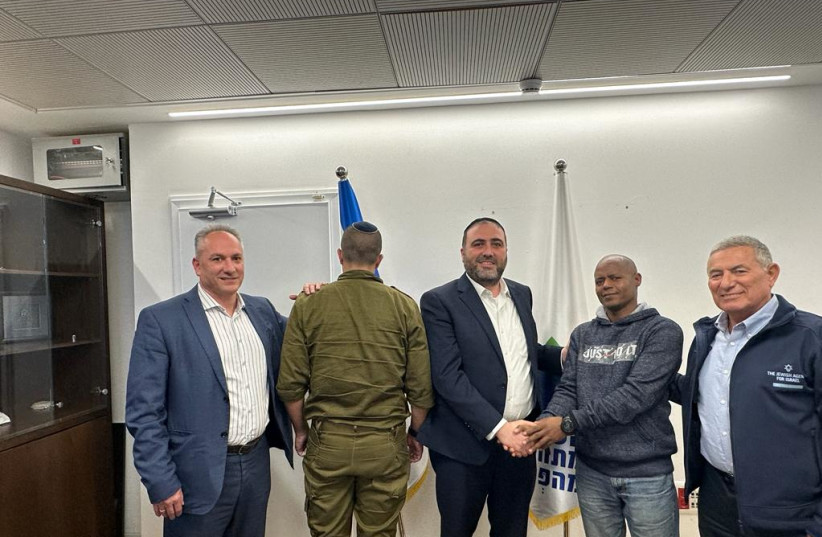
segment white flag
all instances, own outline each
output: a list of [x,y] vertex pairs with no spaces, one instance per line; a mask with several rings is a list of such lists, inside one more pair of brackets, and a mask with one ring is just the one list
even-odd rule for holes
[[[534,311],[540,334],[547,339],[547,344],[566,345],[574,328],[588,319],[579,252],[570,193],[567,185],[564,160],[556,163],[556,180],[553,215],[551,252],[545,264],[547,295],[535,301]],[[530,519],[538,528],[543,529],[565,522],[579,515],[576,490],[574,437],[568,437],[563,441],[537,453],[537,480],[531,503]]]
[[428,449],[424,448],[421,460],[410,465],[410,471],[407,489],[406,501],[409,501],[420,489],[430,473],[430,469],[428,453]]

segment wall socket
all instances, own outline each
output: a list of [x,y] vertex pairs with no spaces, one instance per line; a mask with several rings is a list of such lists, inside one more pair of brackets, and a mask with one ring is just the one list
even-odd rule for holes
[[690,509],[697,509],[698,507],[699,495],[699,489],[692,491],[689,496],[689,500],[688,504]]
[[698,489],[694,491],[686,498],[685,493],[684,482],[678,481],[675,483],[677,492],[679,509],[697,509],[698,507],[699,494]]

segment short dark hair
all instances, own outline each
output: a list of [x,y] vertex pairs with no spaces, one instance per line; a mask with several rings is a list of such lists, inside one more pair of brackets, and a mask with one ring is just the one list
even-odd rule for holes
[[223,224],[211,224],[204,227],[197,232],[194,239],[195,253],[195,257],[199,257],[203,241],[209,234],[217,232],[225,232],[234,236],[242,247],[242,239],[238,231],[230,226]]
[[375,225],[368,222],[363,221],[353,223],[345,229],[341,241],[341,247],[343,259],[345,262],[357,265],[375,265],[381,252],[382,246],[382,241],[381,234]]
[[495,225],[501,229],[505,238],[507,243],[507,236],[504,227],[496,220],[492,218],[488,217],[481,217],[477,218],[470,223],[468,225],[464,230],[462,240],[462,246],[465,246],[467,236],[467,232],[473,227],[482,223],[490,223]]

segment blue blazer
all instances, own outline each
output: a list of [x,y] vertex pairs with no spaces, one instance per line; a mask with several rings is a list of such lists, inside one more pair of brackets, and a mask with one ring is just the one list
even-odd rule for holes
[[[126,398],[126,424],[134,439],[134,461],[152,503],[166,499],[179,489],[183,490],[186,513],[205,514],[213,508],[222,490],[226,459],[229,403],[225,377],[219,352],[195,286],[188,292],[144,309],[139,316],[131,355]],[[268,365],[268,384],[271,397],[269,407],[269,424],[265,433],[270,446],[282,448],[289,462],[293,467],[291,427],[283,404],[275,390],[280,360],[280,352],[286,321],[267,299],[242,294],[246,311],[263,344]]]
[[[507,389],[507,373],[500,345],[489,316],[466,274],[460,278],[425,293],[421,300],[421,309],[428,339],[432,378],[436,401],[418,432],[418,439],[429,448],[450,458],[469,464],[481,465],[488,459],[493,443],[485,438],[502,419]],[[507,279],[507,285],[524,329],[533,379],[537,378],[537,368],[555,374],[561,374],[560,348],[540,345],[537,340],[537,332],[532,313],[532,295],[528,287]],[[535,389],[540,410],[547,401],[541,401],[539,390]]]

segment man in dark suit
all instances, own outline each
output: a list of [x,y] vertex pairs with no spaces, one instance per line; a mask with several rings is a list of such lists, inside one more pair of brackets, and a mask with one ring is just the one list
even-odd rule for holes
[[507,263],[507,242],[504,228],[493,218],[479,218],[470,223],[464,232],[461,253],[466,273],[460,278],[425,293],[421,300],[421,310],[427,334],[436,402],[418,432],[418,439],[430,448],[430,459],[436,474],[437,502],[441,517],[441,536],[446,537],[471,537],[487,499],[492,537],[521,537],[526,536],[528,513],[536,475],[535,455],[527,455],[527,438],[517,429],[518,421],[536,417],[543,405],[534,384],[538,367],[554,374],[560,374],[560,348],[539,346],[532,312],[532,297],[529,287],[501,278]]
[[203,229],[195,236],[195,256],[192,262],[200,283],[186,293],[144,309],[139,317],[132,350],[127,389],[126,424],[134,439],[134,460],[157,516],[164,517],[165,536],[263,537],[270,484],[269,447],[282,448],[292,466],[292,436],[287,414],[275,390],[285,320],[267,299],[238,293],[244,274],[243,248],[238,232],[227,226],[215,225]]

